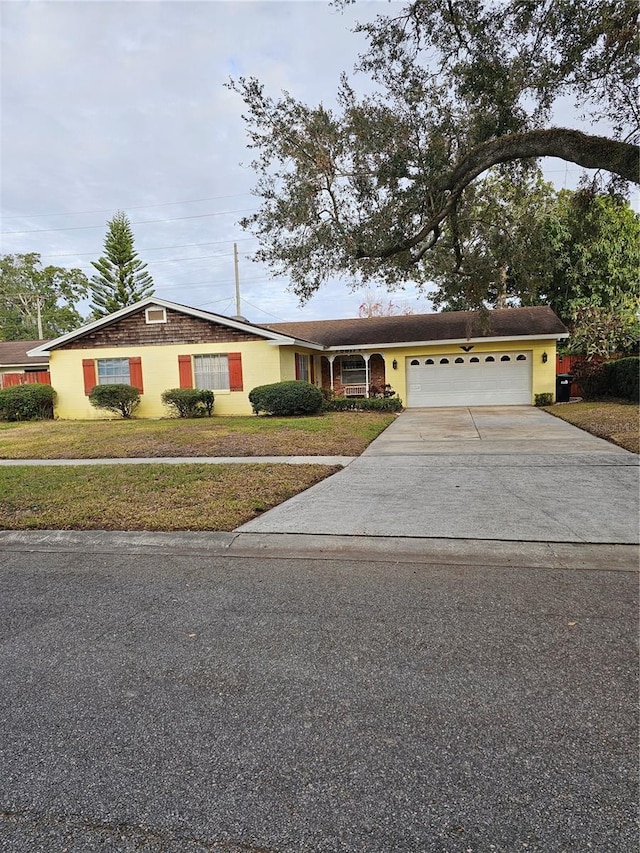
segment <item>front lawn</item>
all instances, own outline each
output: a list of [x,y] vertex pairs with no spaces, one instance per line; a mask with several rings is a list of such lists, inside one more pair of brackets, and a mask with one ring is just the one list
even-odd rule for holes
[[339,470],[335,467],[322,465],[256,464],[158,464],[153,465],[19,466],[0,468],[0,529],[9,530],[48,529],[101,530],[194,531],[229,531]]
[[328,455],[357,456],[393,421],[394,416],[386,413],[352,412],[335,412],[313,417],[278,418],[249,416],[245,417],[216,417],[190,420],[184,419],[88,421],[47,421],[0,424],[0,459],[122,458],[247,456]]
[[560,404],[544,407],[546,411],[557,417],[567,421],[588,432],[611,442],[635,453],[640,453],[640,425],[639,408],[637,404],[618,401],[599,401],[597,402],[587,402]]

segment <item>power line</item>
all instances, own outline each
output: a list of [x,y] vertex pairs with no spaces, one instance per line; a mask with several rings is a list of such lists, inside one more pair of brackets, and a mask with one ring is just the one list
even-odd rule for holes
[[282,317],[273,314],[260,308],[247,300],[244,296],[242,300],[255,309],[277,320],[282,320]]
[[[180,244],[180,245],[157,247],[151,247],[136,250],[138,254],[145,252],[159,250],[183,248],[221,244],[245,241],[259,239],[256,237],[249,237],[245,238],[232,238],[228,240],[211,241],[203,243]],[[86,255],[95,255],[95,252],[71,252],[73,253],[55,254],[46,254],[46,258],[79,257]],[[233,256],[232,252],[221,256]]]
[[[126,210],[132,210],[145,209],[163,206],[169,206],[202,202],[206,201],[227,199],[240,197],[253,194],[250,191],[244,193],[212,197],[182,201],[150,204],[137,206],[126,206]],[[4,219],[33,218],[42,218],[60,216],[82,215],[109,212],[114,208],[104,208],[85,211],[76,211],[56,213],[40,214],[21,214],[14,216],[0,217]]]
[[[212,286],[214,287],[225,286],[235,283],[231,280],[224,280],[222,281],[185,282],[178,282],[174,285],[163,286],[163,289],[169,291],[189,286]],[[262,275],[254,278],[243,278],[243,283],[251,283],[262,282],[266,281]]]
[[[130,223],[133,226],[144,224],[171,222],[199,218],[204,218],[250,212],[254,211],[254,208],[229,211],[224,211],[213,213],[152,220],[146,220]],[[77,226],[65,228],[39,229],[19,231],[0,231],[0,234],[8,235],[19,234],[42,233],[77,230],[85,230],[99,228],[105,228],[103,224],[88,226]]]

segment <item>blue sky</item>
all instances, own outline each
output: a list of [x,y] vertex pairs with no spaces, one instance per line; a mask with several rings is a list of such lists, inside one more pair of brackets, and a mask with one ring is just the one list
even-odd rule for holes
[[[118,210],[125,210],[132,223],[138,252],[153,276],[158,296],[222,313],[235,314],[233,243],[239,244],[242,313],[253,322],[357,316],[363,291],[351,292],[347,281],[332,281],[303,307],[287,289],[287,279],[271,279],[266,269],[246,258],[258,243],[236,224],[241,216],[257,208],[251,190],[255,182],[245,141],[241,98],[223,86],[231,75],[257,76],[274,95],[283,89],[310,103],[332,104],[340,72],[350,71],[365,41],[351,30],[357,20],[367,20],[400,4],[358,2],[341,13],[324,2],[249,2],[161,2],[153,1],[18,2],[2,1],[0,199],[2,210],[0,253],[39,252],[44,263],[81,268],[89,277],[94,272],[90,262],[101,256],[107,221]],[[547,175],[559,186],[574,186],[581,170],[552,160]],[[421,312],[430,310],[429,300],[410,287],[393,297]]]

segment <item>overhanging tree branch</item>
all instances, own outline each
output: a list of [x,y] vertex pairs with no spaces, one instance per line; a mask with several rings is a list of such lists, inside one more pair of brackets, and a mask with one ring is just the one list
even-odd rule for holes
[[422,245],[426,239],[428,248],[434,244],[440,224],[454,211],[462,191],[484,172],[493,166],[511,161],[552,156],[592,169],[604,169],[630,182],[640,183],[638,170],[640,149],[637,145],[603,137],[592,136],[573,129],[553,128],[503,136],[479,145],[464,158],[441,183],[438,189],[444,201],[415,235],[376,250],[368,250],[360,246],[355,258],[387,258],[420,247],[420,251],[414,254],[415,263],[425,255]]

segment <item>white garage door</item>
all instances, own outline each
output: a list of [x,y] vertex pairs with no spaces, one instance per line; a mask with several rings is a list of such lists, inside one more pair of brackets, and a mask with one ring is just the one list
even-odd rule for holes
[[531,369],[532,351],[507,352],[474,354],[456,353],[429,357],[419,356],[407,358],[407,407],[465,406],[480,405],[531,405]]

